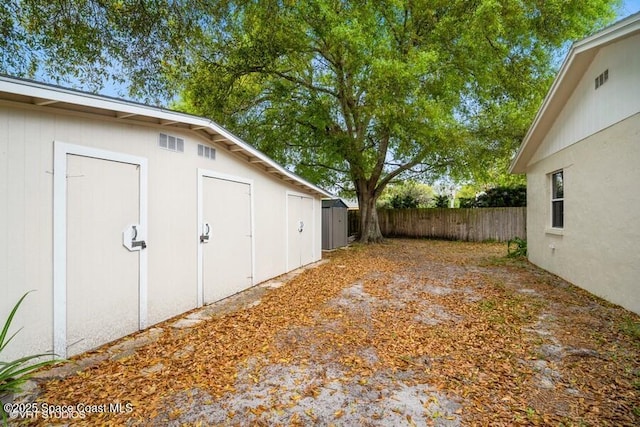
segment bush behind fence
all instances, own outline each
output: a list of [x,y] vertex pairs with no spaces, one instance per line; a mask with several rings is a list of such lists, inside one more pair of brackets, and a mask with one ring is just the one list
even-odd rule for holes
[[[484,208],[450,209],[440,208],[394,209],[378,209],[379,224],[384,237],[391,237],[437,238],[451,240],[474,241],[483,241],[487,240],[506,241],[515,237],[526,238],[526,207],[506,207],[504,208]],[[349,235],[359,234],[359,211],[349,211]]]

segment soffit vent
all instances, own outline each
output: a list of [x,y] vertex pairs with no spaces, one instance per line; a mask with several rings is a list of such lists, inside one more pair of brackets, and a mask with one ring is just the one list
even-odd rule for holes
[[198,156],[208,158],[212,160],[215,160],[216,156],[216,150],[213,148],[202,144],[198,144]]
[[609,74],[608,69],[595,78],[595,88],[596,90],[608,81]]
[[179,152],[184,152],[184,139],[170,135],[165,134],[160,132],[159,137],[159,147],[170,151]]

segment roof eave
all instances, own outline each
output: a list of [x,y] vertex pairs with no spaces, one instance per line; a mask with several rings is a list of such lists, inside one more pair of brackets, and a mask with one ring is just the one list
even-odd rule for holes
[[225,140],[230,143],[225,145],[238,147],[234,152],[244,154],[249,163],[260,163],[264,165],[267,172],[298,185],[321,197],[335,197],[328,192],[289,171],[261,152],[248,144],[210,119],[128,101],[48,85],[37,82],[0,75],[0,91],[31,98],[33,105],[44,107],[52,107],[67,104],[113,112],[115,118],[124,120],[133,118],[137,116],[158,119],[158,125],[170,127],[179,124],[186,125],[192,130],[207,130],[222,137],[219,141]]
[[[592,35],[574,43],[570,49],[559,71],[542,103],[515,156],[510,165],[509,173],[516,174],[526,173],[528,163],[554,121],[547,117],[551,110],[559,108],[564,105],[599,49],[608,44],[630,36],[640,31],[640,13],[636,13]],[[570,90],[564,89],[561,97],[557,96],[568,76],[574,77],[575,83]]]

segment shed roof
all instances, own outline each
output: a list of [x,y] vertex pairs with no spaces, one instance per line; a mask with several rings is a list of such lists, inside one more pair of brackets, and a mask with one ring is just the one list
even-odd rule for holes
[[348,208],[347,204],[345,202],[338,198],[334,199],[322,199],[322,208],[332,208],[336,207],[341,208]]
[[555,120],[570,97],[594,58],[601,49],[608,45],[640,33],[640,13],[636,13],[592,35],[574,43],[568,53],[552,85],[534,119],[518,151],[511,164],[510,173],[524,173],[529,162],[553,124]]
[[156,125],[165,128],[175,128],[191,131],[214,143],[222,145],[230,152],[243,159],[255,167],[260,168],[268,173],[305,191],[320,197],[333,197],[330,193],[296,175],[210,119],[111,97],[93,94],[29,80],[0,75],[0,103],[11,106],[30,106],[34,108],[43,108],[55,113],[70,113],[134,124]]

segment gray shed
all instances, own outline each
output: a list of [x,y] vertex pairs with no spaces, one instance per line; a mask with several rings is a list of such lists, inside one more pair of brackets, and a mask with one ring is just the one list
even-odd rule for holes
[[341,199],[322,199],[322,250],[329,250],[348,245],[348,235],[347,206]]

